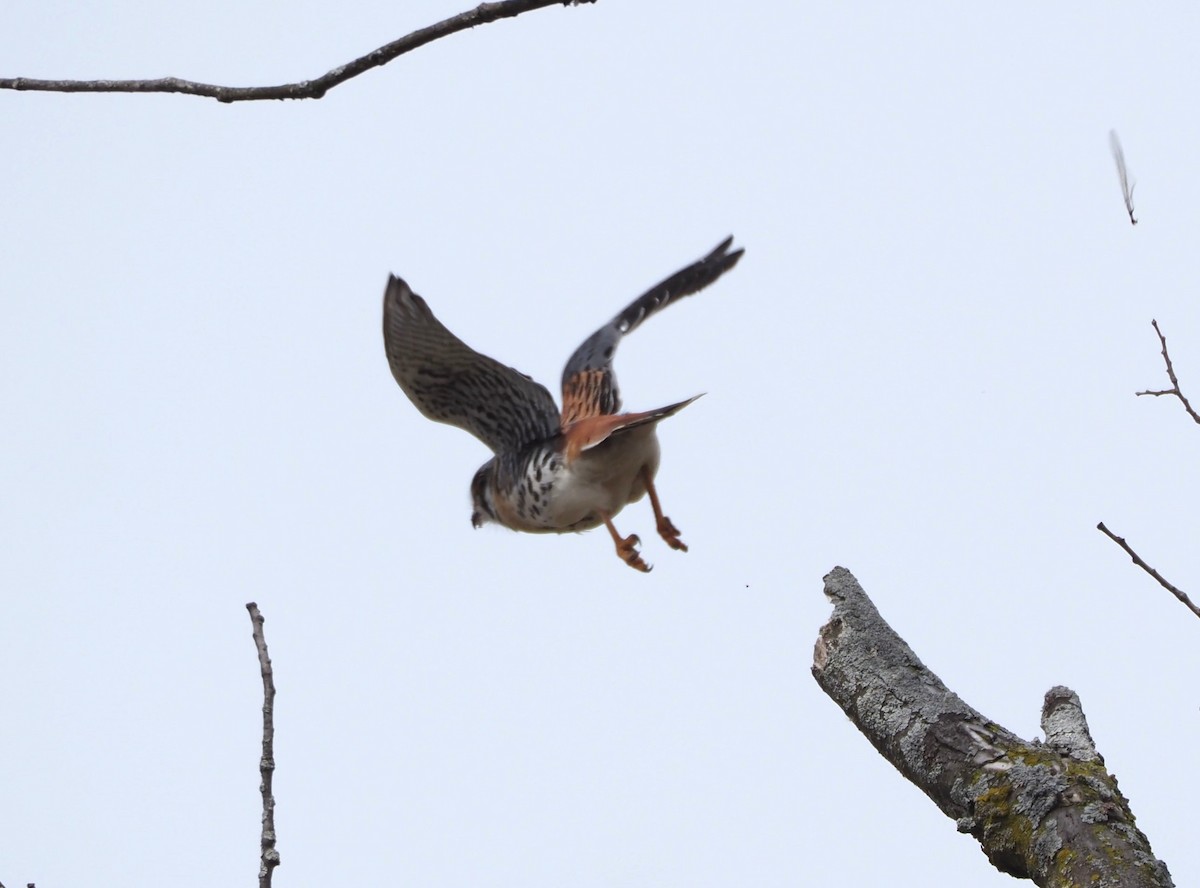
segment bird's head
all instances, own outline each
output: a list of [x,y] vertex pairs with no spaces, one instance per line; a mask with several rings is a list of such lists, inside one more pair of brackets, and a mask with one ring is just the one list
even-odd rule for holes
[[492,498],[492,483],[495,467],[494,461],[489,461],[477,471],[471,483],[472,512],[471,519],[473,527],[477,529],[490,522],[498,521]]

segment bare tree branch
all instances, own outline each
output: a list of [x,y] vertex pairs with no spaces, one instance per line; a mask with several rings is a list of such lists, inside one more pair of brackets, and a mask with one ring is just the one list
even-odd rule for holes
[[1156,320],[1152,320],[1152,325],[1159,338],[1168,376],[1172,385],[1172,389],[1162,390],[1149,390],[1137,392],[1136,396],[1175,396],[1180,400],[1188,414],[1196,423],[1200,424],[1200,416],[1185,397],[1180,388],[1167,347],[1166,340],[1158,325]]
[[263,629],[264,621],[256,603],[251,602],[246,605],[252,620],[253,636],[257,651],[264,688],[262,753],[260,761],[261,782],[260,787],[263,802],[259,883],[260,888],[271,888],[273,869],[280,864],[280,856],[276,848],[276,836],[274,820],[273,773],[275,766],[273,751],[273,712],[275,693],[272,664],[269,657]]
[[332,88],[371,69],[384,65],[402,55],[440,38],[477,26],[553,5],[576,5],[597,0],[500,0],[483,3],[477,7],[406,35],[348,63],[335,68],[315,79],[271,86],[251,87],[233,87],[202,83],[174,77],[139,80],[54,80],[26,78],[0,78],[0,89],[24,91],[127,93],[177,93],[213,98],[223,103],[275,99],[320,99]]
[[1200,607],[1190,600],[1188,595],[1168,581],[1152,567],[1143,560],[1127,543],[1125,539],[1114,534],[1101,522],[1096,526],[1099,530],[1111,539],[1127,553],[1135,564],[1140,567],[1166,589],[1170,592],[1196,616],[1200,618]]
[[1115,130],[1110,130],[1110,146],[1117,168],[1125,205],[1131,224],[1136,226],[1138,222],[1134,215],[1133,194],[1136,182],[1131,182],[1129,177],[1123,150]]
[[978,713],[947,688],[885,621],[850,572],[840,566],[825,577],[825,594],[835,605],[830,621],[820,629],[814,652],[813,677],[881,754],[956,823],[959,830],[977,838],[990,862],[1001,871],[1043,886],[1120,885],[1124,888],[1165,888],[1173,884],[1165,865],[1154,857],[1148,840],[1136,827],[1130,808],[1093,744],[1077,696],[1067,688],[1053,687],[1043,702],[1042,723],[1048,742],[1026,741]]

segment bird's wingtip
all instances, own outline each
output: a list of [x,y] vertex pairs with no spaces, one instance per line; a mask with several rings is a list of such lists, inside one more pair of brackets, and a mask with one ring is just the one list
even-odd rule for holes
[[731,234],[726,238],[709,254],[709,259],[718,259],[723,262],[730,268],[737,263],[745,252],[745,247],[739,247],[731,252],[731,248],[735,237]]
[[384,298],[385,306],[392,305],[398,308],[404,308],[409,311],[426,308],[424,301],[412,289],[404,279],[394,274],[389,274]]

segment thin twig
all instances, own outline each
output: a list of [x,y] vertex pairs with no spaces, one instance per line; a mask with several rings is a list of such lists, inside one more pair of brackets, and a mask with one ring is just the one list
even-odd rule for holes
[[1149,390],[1137,392],[1136,396],[1175,396],[1180,400],[1188,414],[1196,423],[1200,424],[1200,416],[1181,391],[1167,347],[1166,340],[1158,325],[1156,320],[1152,320],[1152,324],[1159,338],[1161,345],[1161,349],[1169,379],[1172,384],[1172,388],[1165,390]]
[[223,103],[275,99],[320,99],[330,89],[373,68],[379,67],[402,55],[440,38],[477,26],[549,6],[593,3],[597,0],[499,0],[483,3],[477,7],[406,35],[344,65],[334,68],[316,79],[262,87],[233,87],[202,83],[174,77],[138,80],[51,80],[20,77],[0,79],[0,89],[24,91],[127,93],[178,93],[213,98]]
[[1170,592],[1196,616],[1200,618],[1200,607],[1191,601],[1188,595],[1168,581],[1152,567],[1145,562],[1127,543],[1125,539],[1117,536],[1108,529],[1102,521],[1096,527],[1122,548],[1131,558],[1134,563],[1140,567],[1166,589]]
[[275,764],[273,752],[273,714],[275,691],[272,666],[268,652],[263,629],[264,620],[256,603],[251,602],[246,605],[252,620],[253,636],[258,654],[264,690],[262,755],[260,761],[261,782],[260,787],[263,802],[259,883],[260,888],[270,888],[274,868],[280,864],[280,856],[276,848],[276,836],[274,820],[274,800],[272,786]]
[[1131,224],[1136,226],[1138,222],[1134,215],[1133,194],[1136,182],[1131,182],[1129,177],[1123,150],[1115,130],[1110,130],[1110,147],[1116,163],[1124,201]]

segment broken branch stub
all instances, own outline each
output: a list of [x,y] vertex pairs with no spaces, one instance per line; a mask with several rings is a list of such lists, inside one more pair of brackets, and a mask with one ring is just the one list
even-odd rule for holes
[[852,574],[840,566],[825,577],[825,594],[834,604],[833,616],[820,630],[814,653],[813,677],[877,750],[957,824],[958,830],[975,836],[991,863],[1005,873],[1056,888],[1079,885],[1163,888],[1174,885],[1165,865],[1154,857],[1147,839],[1136,827],[1129,806],[1093,745],[1078,697],[1067,688],[1055,687],[1046,695],[1041,718],[1048,742],[1026,741],[980,714],[947,688],[880,615]]

